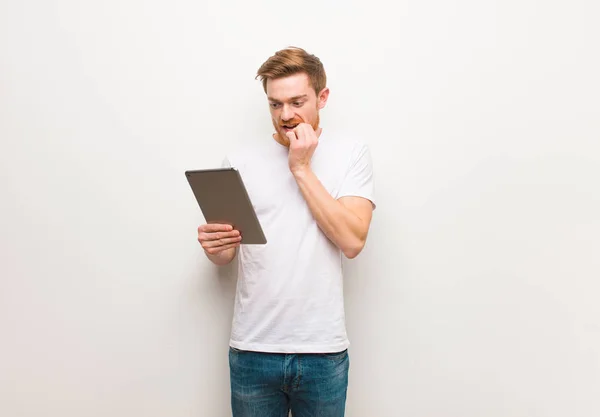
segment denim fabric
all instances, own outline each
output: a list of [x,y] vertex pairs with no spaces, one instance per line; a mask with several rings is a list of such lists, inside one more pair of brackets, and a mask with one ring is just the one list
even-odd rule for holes
[[343,417],[345,413],[345,405],[348,382],[349,358],[347,350],[339,353],[313,354],[285,354],[242,351],[230,348],[229,355],[231,390],[231,402],[233,417],[287,417],[290,409],[293,417]]

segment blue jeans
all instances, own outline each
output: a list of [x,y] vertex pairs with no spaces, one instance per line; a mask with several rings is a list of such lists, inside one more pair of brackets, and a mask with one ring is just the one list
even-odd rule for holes
[[344,417],[345,405],[348,382],[349,360],[348,352],[317,354],[290,354],[264,353],[245,351],[230,348],[229,355],[231,390],[231,401],[233,417],[287,417],[291,409],[293,417]]

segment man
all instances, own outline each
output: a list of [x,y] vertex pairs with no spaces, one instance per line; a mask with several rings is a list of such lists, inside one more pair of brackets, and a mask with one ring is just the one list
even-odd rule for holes
[[267,245],[243,245],[243,236],[229,225],[204,224],[198,228],[198,238],[208,258],[217,265],[229,264],[239,252],[238,280],[229,352],[232,412],[234,417],[287,417],[290,409],[294,417],[326,416],[339,417],[344,415],[348,380],[349,361],[343,298],[342,254],[348,258],[355,258],[364,248],[374,208],[371,159],[367,146],[353,138],[339,137],[320,127],[319,111],[325,107],[329,95],[324,68],[320,60],[299,48],[287,48],[276,53],[257,70],[268,100],[274,130],[273,139],[260,146],[253,144],[226,158],[224,165],[236,167],[242,176],[268,241]]

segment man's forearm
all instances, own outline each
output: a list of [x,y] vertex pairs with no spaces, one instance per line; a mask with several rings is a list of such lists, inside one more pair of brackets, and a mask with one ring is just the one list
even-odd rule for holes
[[317,223],[326,236],[339,248],[340,248],[346,257],[351,258],[355,257],[362,249],[365,243],[367,237],[361,219],[337,200],[330,195],[310,168],[294,171],[293,174],[300,189]]

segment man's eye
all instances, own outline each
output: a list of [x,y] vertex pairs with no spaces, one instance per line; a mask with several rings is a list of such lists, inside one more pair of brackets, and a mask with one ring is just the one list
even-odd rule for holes
[[275,109],[275,108],[279,107],[279,103],[270,103],[270,106]]
[[294,102],[293,105],[297,107],[299,107],[303,105],[303,102]]

